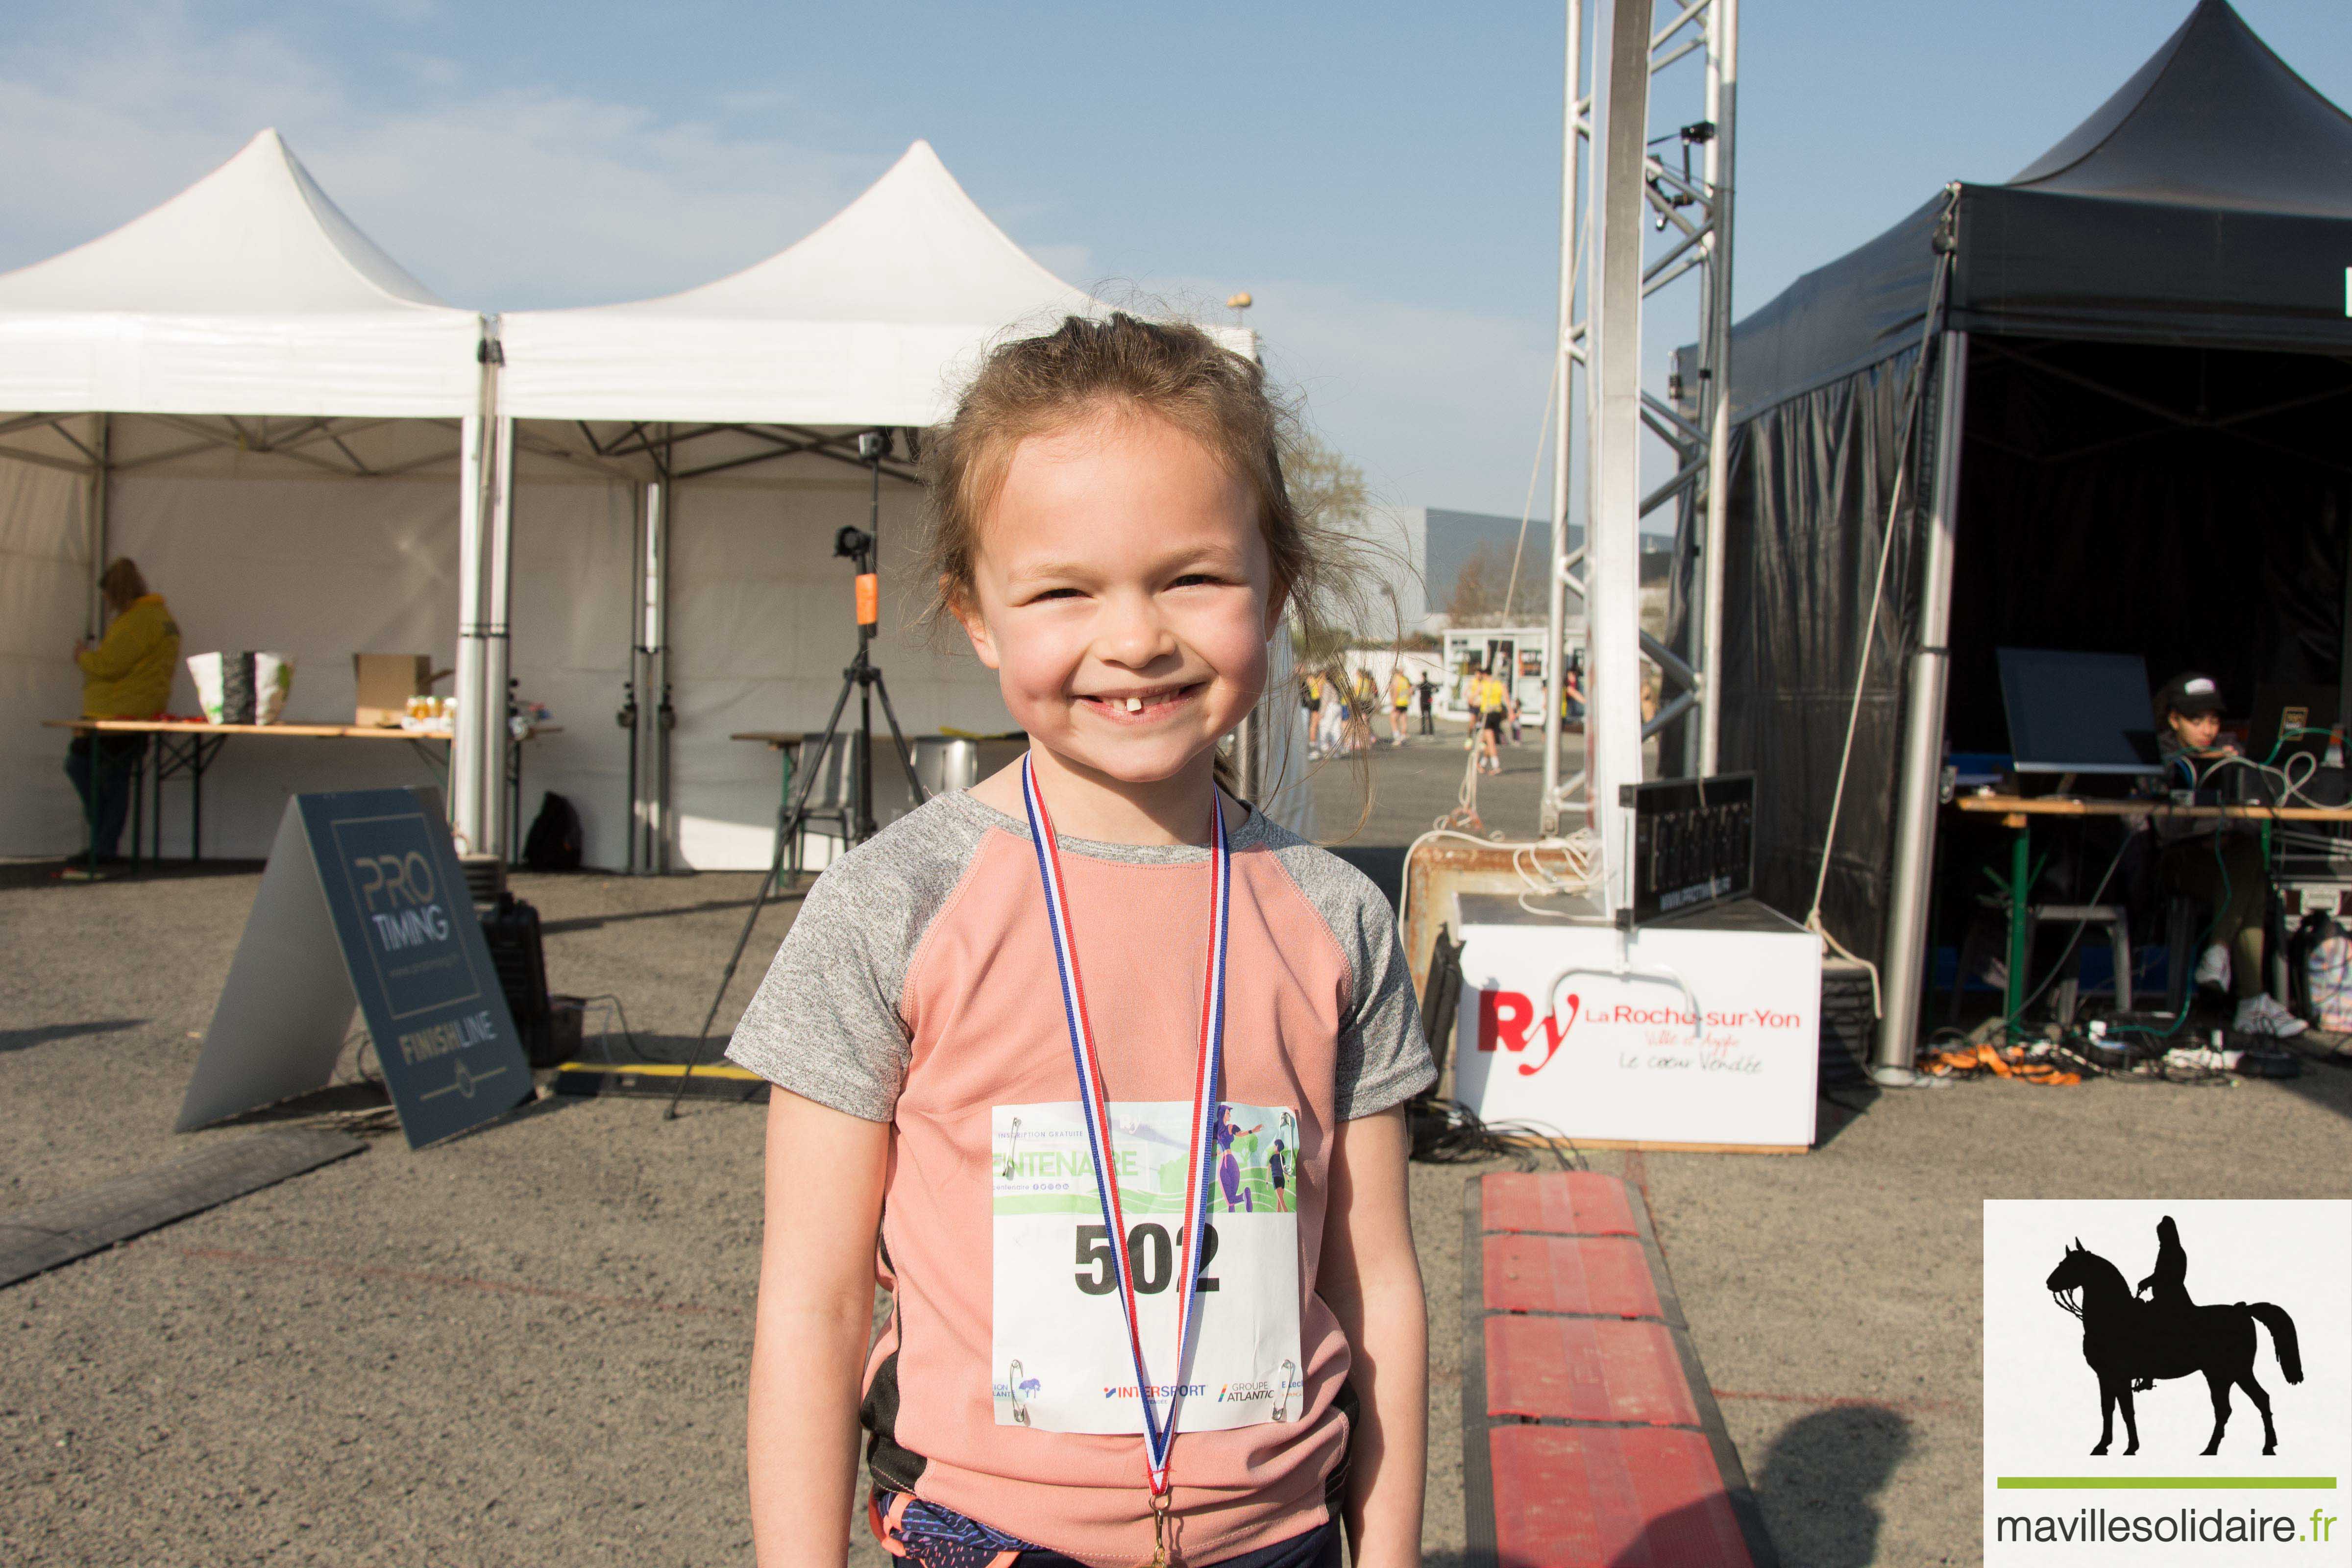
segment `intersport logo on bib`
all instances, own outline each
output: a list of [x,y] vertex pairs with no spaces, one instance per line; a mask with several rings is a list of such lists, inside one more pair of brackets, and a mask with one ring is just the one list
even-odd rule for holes
[[[1173,1397],[1197,1398],[1204,1394],[1206,1385],[1202,1383],[1178,1385],[1150,1385],[1150,1394],[1156,1400],[1164,1400]],[[1139,1396],[1138,1384],[1103,1385],[1104,1399],[1136,1399]]]

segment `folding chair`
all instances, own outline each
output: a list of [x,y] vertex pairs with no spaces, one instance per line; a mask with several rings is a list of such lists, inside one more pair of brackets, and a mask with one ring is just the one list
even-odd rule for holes
[[810,731],[795,749],[794,764],[796,772],[814,766],[819,771],[798,820],[790,825],[789,869],[794,878],[802,873],[804,840],[811,832],[848,844],[857,788],[860,760],[854,731],[838,731],[820,760],[814,760],[824,734]]

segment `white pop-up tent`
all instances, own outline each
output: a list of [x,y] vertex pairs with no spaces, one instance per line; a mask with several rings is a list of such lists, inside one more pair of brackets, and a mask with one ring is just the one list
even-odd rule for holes
[[934,423],[949,410],[960,372],[1010,325],[1047,323],[1102,308],[1026,255],[971,200],[927,142],[918,141],[873,186],[807,237],[739,273],[667,298],[584,309],[507,314],[499,327],[509,358],[499,408],[514,417],[916,428]]
[[[96,624],[95,575],[109,555],[131,554],[173,606],[187,652],[257,648],[293,654],[299,668],[286,717],[350,721],[353,651],[421,652],[441,658],[471,630],[460,682],[484,687],[481,647],[497,641],[480,609],[496,595],[464,563],[491,557],[478,543],[485,495],[483,320],[441,302],[352,225],[272,131],[264,131],[219,170],[113,232],[0,281],[0,719],[10,737],[0,795],[0,854],[59,854],[80,840],[82,815],[58,764],[63,739],[38,721],[78,714],[80,678],[65,649]],[[205,801],[207,853],[263,854],[289,792],[432,779],[427,765],[396,744],[267,742],[229,747]],[[498,758],[461,742],[452,781],[455,808],[478,818]],[[195,699],[183,670],[170,709],[192,713]]]
[[[907,732],[1009,728],[992,674],[976,664],[952,626],[932,637],[918,622],[929,585],[918,581],[912,549],[919,507],[911,450],[921,429],[946,416],[960,385],[996,341],[1106,308],[1030,258],[971,200],[927,143],[920,141],[860,197],[804,239],[741,272],[686,292],[640,302],[503,315],[496,443],[514,452],[514,664],[522,696],[548,701],[561,714],[635,706],[635,732],[596,724],[568,730],[534,758],[534,777],[569,794],[582,813],[592,862],[640,868],[764,867],[772,847],[779,766],[764,750],[728,740],[731,732],[810,731],[824,724],[855,644],[850,564],[831,553],[838,528],[870,523],[878,483],[884,616],[877,653]],[[871,467],[857,457],[860,434],[887,433],[890,454]],[[1255,353],[1250,333],[1219,331],[1236,352]]]

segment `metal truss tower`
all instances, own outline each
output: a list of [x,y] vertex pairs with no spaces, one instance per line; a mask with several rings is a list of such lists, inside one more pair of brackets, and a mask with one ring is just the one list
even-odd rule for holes
[[[1738,0],[1568,0],[1557,378],[1561,392],[1554,470],[1549,674],[1541,832],[1556,836],[1581,793],[1589,823],[1600,839],[1603,901],[1612,912],[1626,902],[1624,829],[1618,790],[1641,780],[1643,742],[1684,719],[1682,755],[1661,762],[1666,773],[1707,774],[1716,769],[1724,511],[1727,462]],[[1670,648],[1639,626],[1640,521],[1670,506],[1700,547],[1683,649]],[[1675,384],[1664,398],[1642,387],[1643,301],[1694,273],[1698,321]],[[1570,598],[1582,601],[1587,619],[1585,771],[1562,777],[1559,681]],[[1663,76],[1673,92],[1698,84],[1697,115],[1652,137],[1652,81]],[[1644,430],[1665,445],[1673,475],[1643,490]],[[1569,548],[1570,483],[1585,485],[1586,538],[1580,549]],[[1660,673],[1660,703],[1646,721],[1641,709],[1644,661]],[[1578,370],[1584,371],[1583,467],[1574,464]],[[1698,69],[1674,69],[1696,54]]]

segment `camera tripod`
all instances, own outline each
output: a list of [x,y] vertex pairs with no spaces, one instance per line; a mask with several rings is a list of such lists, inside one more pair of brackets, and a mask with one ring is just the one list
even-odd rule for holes
[[761,913],[782,879],[785,859],[813,816],[811,797],[841,733],[842,719],[854,690],[858,697],[858,717],[849,761],[856,784],[844,821],[845,851],[876,834],[872,774],[874,704],[877,697],[914,804],[919,807],[929,798],[895,713],[882,669],[872,658],[871,647],[878,620],[878,579],[875,563],[878,546],[880,464],[890,449],[888,431],[872,431],[858,436],[858,451],[873,475],[868,530],[845,525],[835,534],[834,555],[852,561],[856,570],[857,645],[821,738],[802,744],[798,784],[789,801],[780,804],[774,851],[739,938],[722,973],[692,1053],[671,1096],[664,1120],[674,1118],[688,1080],[703,1061],[710,1031]]

